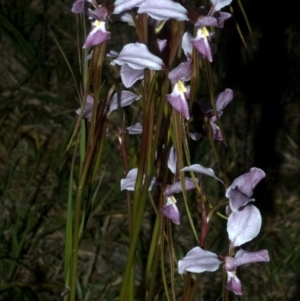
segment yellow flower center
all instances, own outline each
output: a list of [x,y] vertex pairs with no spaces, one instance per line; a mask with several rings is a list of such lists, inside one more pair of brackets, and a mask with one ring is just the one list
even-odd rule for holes
[[187,90],[185,86],[181,80],[179,80],[176,85],[177,85],[177,87],[180,93],[185,93]]
[[203,27],[202,30],[202,36],[205,38],[209,36],[209,33],[206,27]]

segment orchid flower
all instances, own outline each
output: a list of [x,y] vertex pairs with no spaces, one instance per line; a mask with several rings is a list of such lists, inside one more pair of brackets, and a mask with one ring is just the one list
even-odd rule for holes
[[[131,9],[140,5],[144,0],[116,0],[113,5],[110,4],[106,6],[96,6],[96,2],[89,0],[77,0],[72,7],[72,13],[84,13],[93,19],[91,31],[89,33],[83,46],[83,48],[88,48],[94,46],[99,45],[106,41],[110,39],[111,33],[106,30],[106,22],[112,14],[120,14],[125,11]],[[85,2],[89,2],[94,5],[95,5],[94,10],[85,7]]]
[[225,287],[227,290],[232,291],[237,295],[242,295],[242,285],[239,279],[236,274],[237,267],[247,264],[251,263],[262,262],[268,262],[270,259],[267,250],[262,250],[255,252],[248,252],[242,249],[241,249],[236,253],[235,257],[227,256],[223,258],[212,252],[203,249],[199,247],[195,247],[187,253],[187,254],[183,259],[178,261],[178,270],[180,274],[184,273],[186,271],[190,272],[199,273],[206,271],[216,271],[222,263],[224,268],[227,273],[227,284]]
[[190,118],[188,102],[190,89],[189,85],[185,85],[185,82],[191,79],[192,70],[191,59],[192,50],[192,46],[190,42],[190,37],[189,33],[184,33],[182,41],[182,47],[187,58],[187,61],[179,64],[176,68],[169,72],[168,77],[171,81],[174,86],[171,94],[167,94],[166,97],[171,106],[177,111],[183,114],[183,115],[187,120]]
[[219,119],[223,113],[223,111],[228,104],[232,101],[233,97],[233,91],[230,89],[225,89],[224,91],[220,93],[217,97],[215,107],[216,105],[217,117],[214,113],[213,108],[209,105],[201,105],[202,110],[205,114],[209,116],[210,124],[212,131],[212,135],[213,139],[218,140],[223,140],[223,137],[219,127],[216,122],[218,118]]
[[212,55],[211,42],[211,38],[213,34],[208,31],[206,27],[211,26],[222,28],[224,26],[224,22],[232,16],[228,13],[218,11],[225,6],[230,4],[232,0],[213,0],[212,2],[213,6],[209,12],[202,7],[199,8],[199,15],[195,23],[197,29],[197,33],[195,38],[191,39],[191,42],[201,55],[202,54],[209,62],[213,61]]
[[[251,168],[249,173],[242,175],[233,181],[232,185],[226,190],[226,197],[232,197],[228,203],[232,211],[228,219],[227,226],[227,230],[230,243],[229,253],[234,252],[234,248],[240,246],[256,237],[260,230],[261,226],[261,216],[259,210],[254,206],[249,204],[255,185],[266,175],[261,169],[255,168]],[[227,282],[226,289],[233,292],[238,295],[242,295],[242,285],[236,274],[236,268],[247,263],[262,262],[266,262],[270,261],[267,249],[255,252],[248,252],[241,249],[236,253],[235,257],[229,256],[223,257],[199,247],[194,247],[183,259],[178,261],[178,270],[180,274],[186,271],[200,273],[206,271],[216,271],[222,262],[223,266],[227,273]],[[215,175],[209,169],[203,172],[213,177]],[[202,168],[189,167],[189,170],[202,170]]]

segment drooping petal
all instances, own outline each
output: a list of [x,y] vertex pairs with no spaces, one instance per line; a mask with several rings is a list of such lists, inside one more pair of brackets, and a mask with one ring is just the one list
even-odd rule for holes
[[[121,179],[121,191],[124,190],[134,191],[138,170],[139,169],[135,168],[131,170],[130,170],[127,175],[125,179]],[[153,177],[149,186],[149,191],[152,190],[152,189],[156,183],[156,179],[157,178]],[[144,179],[143,180],[144,182]]]
[[140,122],[138,122],[132,126],[128,127],[126,127],[126,130],[128,134],[134,135],[141,134],[143,130],[143,128]]
[[187,14],[187,10],[182,6],[180,4],[170,0],[161,0],[157,1],[149,0],[145,0],[140,6],[138,10],[138,14],[145,13],[146,13],[154,19],[159,20],[175,19],[179,21],[189,20],[188,19]]
[[184,52],[186,57],[190,60],[192,56],[192,50],[193,46],[191,42],[192,37],[193,38],[190,33],[186,32],[185,32],[182,38],[182,48]]
[[211,0],[211,2],[213,5],[213,11],[215,12],[220,10],[224,7],[228,5],[233,1],[231,0]]
[[[83,113],[82,118],[87,119],[90,123],[91,121],[92,113],[93,109],[94,99],[92,95],[88,94],[87,97],[87,98]],[[82,109],[80,108],[77,110],[76,111],[77,115],[80,115]]]
[[251,171],[240,176],[233,181],[231,185],[226,191],[226,196],[230,201],[230,208],[234,211],[248,203],[250,201],[249,199],[253,194],[253,190],[256,185],[265,177],[264,171],[258,168],[254,167],[249,170]]
[[173,90],[171,94],[167,94],[166,97],[171,106],[177,111],[183,114],[184,117],[188,120],[190,117],[188,103],[186,95],[189,93],[189,87],[184,85],[181,81],[178,81],[174,86]]
[[167,200],[166,205],[162,208],[161,209],[162,214],[166,217],[170,219],[174,224],[180,225],[180,213],[176,204],[176,201],[174,197],[168,197]]
[[125,90],[118,93],[115,93],[112,98],[111,101],[109,109],[109,112],[111,112],[121,107],[124,107],[129,105],[140,98],[140,96],[136,94],[129,91],[125,91]]
[[209,34],[205,27],[199,29],[198,28],[196,37],[193,39],[191,39],[191,42],[193,45],[198,51],[201,54],[210,62],[214,61],[213,60],[212,57],[212,53],[210,44],[208,39],[209,35]]
[[150,53],[146,45],[141,43],[131,43],[126,45],[125,45],[121,51],[116,59],[111,62],[112,65],[116,64],[121,65],[128,64],[131,68],[136,69],[143,69],[148,68],[152,70],[162,70],[164,65],[162,60],[158,57]]
[[248,205],[243,208],[239,210],[232,212],[228,218],[227,227],[228,236],[231,242],[231,248],[239,246],[247,242],[252,240],[253,238],[257,236],[260,230],[262,221],[261,215],[259,211],[254,205]]
[[242,286],[241,282],[238,277],[237,277],[235,272],[227,272],[227,277],[228,277],[227,281],[227,285],[225,287],[228,291],[232,291],[233,292],[237,295],[242,295]]
[[169,169],[170,169],[173,174],[176,174],[177,162],[177,157],[174,146],[173,145],[170,149],[167,165]]
[[[165,195],[168,197],[172,196],[172,195],[177,193],[182,192],[183,188],[182,189],[181,181],[178,181],[168,187],[167,188],[165,191]],[[185,189],[187,190],[191,190],[195,188],[196,187],[192,179],[190,178],[185,178]],[[197,181],[199,182],[198,179]]]
[[217,270],[222,261],[221,262],[216,254],[209,251],[203,249],[199,247],[195,247],[187,253],[187,255],[181,260],[179,260],[178,265],[178,272],[181,274],[185,272],[186,271],[192,272],[199,273],[206,271],[213,271]]
[[217,111],[223,111],[228,104],[230,103],[233,98],[233,90],[229,89],[226,89],[218,95],[216,101],[216,107]]
[[179,64],[176,68],[169,72],[168,77],[171,81],[174,85],[175,84],[179,81],[181,81],[185,82],[190,80],[191,79],[192,69],[191,61],[187,61],[189,62],[184,62]]
[[267,250],[262,250],[254,252],[248,252],[242,249],[239,249],[234,258],[227,255],[224,259],[224,267],[226,271],[233,271],[237,269],[237,267],[241,266],[245,264],[260,262],[269,262],[270,260],[269,255]]
[[114,4],[113,14],[119,14],[123,12],[124,11],[129,10],[135,7],[137,7],[145,0],[116,0]]
[[120,74],[121,76],[122,82],[126,88],[129,88],[133,86],[135,82],[144,78],[144,70],[140,69],[134,69],[129,66],[126,64],[124,64],[121,68]]
[[183,168],[181,171],[190,171],[204,174],[210,176],[214,178],[222,183],[224,182],[216,176],[213,170],[213,169],[204,167],[199,164],[194,164]]
[[88,48],[97,45],[99,45],[106,41],[110,39],[111,33],[106,30],[105,26],[105,22],[100,21],[96,20],[97,21],[94,21],[92,25],[92,29],[88,35],[83,46],[83,48]]

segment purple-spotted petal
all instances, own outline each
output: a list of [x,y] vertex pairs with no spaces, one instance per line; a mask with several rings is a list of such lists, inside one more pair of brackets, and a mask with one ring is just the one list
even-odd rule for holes
[[114,4],[114,7],[113,14],[119,14],[123,12],[124,11],[129,10],[140,5],[144,0],[116,0]]
[[212,53],[210,44],[208,40],[208,37],[206,28],[204,27],[205,28],[200,28],[197,30],[197,34],[195,38],[191,40],[191,42],[193,45],[198,51],[201,54],[210,62],[212,62]]
[[262,250],[254,252],[248,252],[242,249],[241,249],[236,253],[235,257],[227,256],[224,259],[224,267],[226,271],[233,271],[237,269],[237,267],[247,264],[251,263],[264,262],[269,262],[270,260],[269,255],[267,250]]
[[133,135],[141,134],[143,130],[143,128],[140,122],[138,122],[132,126],[126,128],[127,133]]
[[211,2],[213,6],[213,11],[215,12],[220,10],[224,7],[228,5],[233,1],[231,0],[211,0]]
[[210,176],[214,178],[222,183],[224,182],[216,176],[213,170],[213,169],[204,167],[199,164],[195,164],[185,167],[181,170],[182,172],[186,171],[190,171],[204,174]]
[[179,260],[178,265],[178,272],[181,274],[185,272],[186,271],[192,272],[199,273],[206,271],[213,271],[217,270],[222,261],[221,262],[216,254],[209,251],[203,249],[199,247],[195,247],[187,253],[187,255],[181,260]]
[[[172,195],[177,193],[182,192],[183,188],[182,189],[181,181],[178,181],[168,187],[165,191],[165,195],[168,197],[172,196]],[[190,178],[185,178],[185,189],[187,190],[191,190],[195,188],[196,187],[192,179]],[[199,180],[195,180],[198,181],[199,183]]]
[[254,205],[248,205],[241,209],[242,210],[233,211],[228,218],[227,227],[228,236],[231,242],[231,248],[239,246],[251,240],[257,236],[260,230],[262,221],[261,215],[259,211]]
[[111,112],[121,107],[124,107],[129,105],[140,98],[140,96],[136,94],[129,91],[122,91],[118,93],[116,93],[114,94],[111,101],[109,109],[109,112]]
[[144,70],[142,69],[134,69],[129,66],[126,64],[124,64],[121,68],[120,74],[121,76],[122,82],[126,88],[129,88],[133,86],[135,82],[144,78]]
[[170,0],[163,0],[157,1],[149,0],[145,0],[140,6],[137,14],[146,13],[154,19],[159,20],[175,19],[179,21],[189,20],[188,19],[187,14],[187,10],[182,6],[180,4]]
[[[134,191],[136,181],[138,170],[139,169],[135,168],[131,170],[130,170],[127,175],[126,178],[122,179],[121,180],[121,191],[124,190]],[[157,178],[153,177],[149,186],[149,191],[152,190],[153,187],[156,183],[156,179]],[[144,179],[143,180],[144,182]]]
[[233,98],[233,90],[229,89],[226,89],[218,95],[216,101],[216,107],[217,111],[223,111],[228,104],[230,103]]
[[242,295],[242,286],[241,282],[238,277],[237,277],[235,272],[227,272],[227,278],[228,276],[227,285],[225,287],[228,291],[232,291],[233,292],[237,295]]
[[176,200],[174,198],[168,197],[167,200],[166,205],[162,208],[161,209],[162,214],[166,217],[170,219],[174,224],[180,225],[180,213],[176,204]]
[[[90,123],[91,121],[92,113],[93,109],[94,99],[92,95],[89,94],[88,93],[86,102],[82,116],[82,118],[87,119]],[[76,111],[77,115],[80,115],[82,110],[81,108],[77,110]]]
[[143,69],[148,68],[152,70],[162,70],[164,65],[162,60],[158,57],[150,53],[146,45],[141,43],[131,43],[126,45],[125,45],[121,51],[116,59],[111,62],[112,65],[116,64],[121,65],[128,64],[131,68],[136,69]]
[[191,79],[192,69],[191,61],[187,61],[189,62],[184,62],[179,64],[176,68],[169,72],[168,77],[171,81],[174,85],[175,84],[180,80],[185,82],[190,80]]
[[190,117],[187,96],[189,93],[189,87],[184,85],[181,81],[178,81],[174,86],[173,90],[171,94],[167,94],[166,97],[171,106],[177,111],[183,114],[183,116],[188,120]]
[[101,21],[95,20],[92,25],[92,29],[88,35],[85,42],[83,46],[83,48],[88,48],[97,45],[99,45],[108,40],[109,40],[111,35],[110,32],[106,31],[105,24],[106,23]]

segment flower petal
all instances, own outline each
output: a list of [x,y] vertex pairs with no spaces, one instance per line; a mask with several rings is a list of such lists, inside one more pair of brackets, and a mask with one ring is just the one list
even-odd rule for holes
[[184,52],[186,57],[190,60],[192,56],[192,50],[193,46],[191,42],[192,37],[193,38],[190,33],[186,32],[185,32],[182,38],[182,48]]
[[125,45],[121,51],[116,59],[111,62],[112,65],[116,64],[121,65],[128,64],[131,68],[136,69],[143,69],[148,68],[152,70],[162,70],[164,64],[162,60],[158,57],[150,53],[146,45],[141,43],[131,43],[126,45]]
[[224,7],[228,5],[233,1],[231,0],[211,0],[211,2],[213,5],[213,11],[215,12],[220,10]]
[[216,101],[216,107],[217,111],[223,111],[228,104],[230,103],[233,98],[233,90],[229,89],[226,89],[218,95]]
[[[83,113],[82,118],[87,119],[90,123],[91,121],[92,113],[93,109],[94,99],[92,95],[88,94],[87,97],[87,98]],[[82,109],[80,108],[77,110],[76,111],[77,115],[80,115]]]
[[83,48],[88,48],[96,45],[100,45],[101,44],[107,40],[109,40],[111,35],[110,32],[106,31],[105,24],[105,22],[99,21],[97,20],[93,22],[92,29],[88,35],[83,46]]
[[113,14],[119,14],[123,12],[124,11],[129,10],[135,7],[137,7],[145,0],[116,0],[114,4],[114,7]]
[[176,165],[177,161],[177,157],[174,146],[173,145],[170,149],[167,165],[169,169],[170,169],[173,174],[176,174],[176,170],[177,166]]
[[213,170],[213,169],[204,167],[199,164],[194,164],[183,168],[181,171],[190,171],[204,174],[210,176],[214,178],[222,183],[224,182],[216,176]]
[[229,198],[230,204],[231,209],[234,211],[248,203],[250,201],[249,199],[253,194],[253,190],[256,185],[265,177],[264,171],[258,168],[255,167],[251,168],[249,173],[245,173],[234,180],[231,185],[226,191],[226,197]]
[[199,273],[206,271],[213,271],[217,270],[222,261],[221,262],[216,254],[209,251],[203,249],[199,247],[195,247],[187,253],[187,255],[181,260],[179,260],[178,265],[178,272],[181,274],[186,271],[192,272]]
[[129,105],[140,98],[140,96],[136,94],[129,91],[125,91],[125,90],[123,91],[118,92],[120,93],[115,93],[112,98],[111,101],[109,109],[109,112],[111,112],[121,107],[124,107]]
[[185,62],[181,63],[175,68],[171,71],[169,72],[168,77],[171,81],[174,85],[175,84],[180,80],[184,82],[188,81],[191,79],[192,69],[191,61],[187,61],[189,62]]
[[[121,191],[124,190],[134,191],[136,181],[138,170],[139,169],[135,168],[129,171],[125,179],[121,179]],[[149,191],[152,190],[153,187],[156,183],[156,179],[157,178],[153,177],[149,186]],[[144,179],[143,180],[144,182]]]
[[189,87],[187,87],[180,81],[178,81],[174,86],[173,90],[171,94],[167,94],[166,97],[171,106],[177,111],[183,114],[184,117],[188,120],[190,117],[188,103],[186,96],[189,92]]
[[193,39],[192,38],[191,42],[193,45],[198,51],[201,54],[210,62],[214,61],[213,60],[212,57],[212,53],[210,44],[208,40],[207,36],[202,34],[203,29],[199,28],[197,32],[197,36]]
[[127,133],[133,135],[141,134],[143,130],[143,128],[140,122],[138,122],[132,126],[126,128]]
[[[165,194],[168,198],[169,197],[176,193],[182,192],[183,188],[182,189],[181,181],[178,181],[166,188],[168,189],[165,190]],[[192,179],[190,178],[185,178],[185,189],[187,190],[191,190],[195,188],[196,187]],[[198,181],[199,183],[199,180]]]
[[247,242],[252,240],[253,238],[257,236],[260,230],[262,221],[261,215],[259,211],[254,205],[248,205],[241,209],[242,210],[233,211],[228,218],[227,227],[228,236],[231,242],[231,248],[239,246]]
[[239,249],[234,258],[229,256],[225,257],[224,262],[224,267],[226,271],[233,271],[237,269],[237,267],[241,266],[245,264],[260,262],[269,262],[270,260],[269,255],[267,250],[262,250],[254,252],[248,252],[242,249]]
[[179,21],[188,20],[187,14],[187,10],[181,5],[180,4],[170,0],[162,0],[158,1],[148,0],[144,0],[139,9],[137,14],[146,13],[154,19],[159,20],[175,19]]
[[180,225],[180,213],[176,204],[172,199],[173,198],[169,197],[168,196],[166,205],[162,208],[161,209],[162,214],[166,217],[170,219],[174,224]]
[[227,272],[227,278],[228,276],[227,285],[225,287],[228,291],[232,291],[233,292],[237,295],[242,295],[242,286],[241,282],[238,277],[237,277],[235,272]]
[[133,86],[135,82],[139,80],[144,78],[144,70],[140,69],[141,70],[131,68],[131,67],[126,64],[124,64],[121,68],[120,74],[121,76],[122,82],[126,88],[129,88]]

